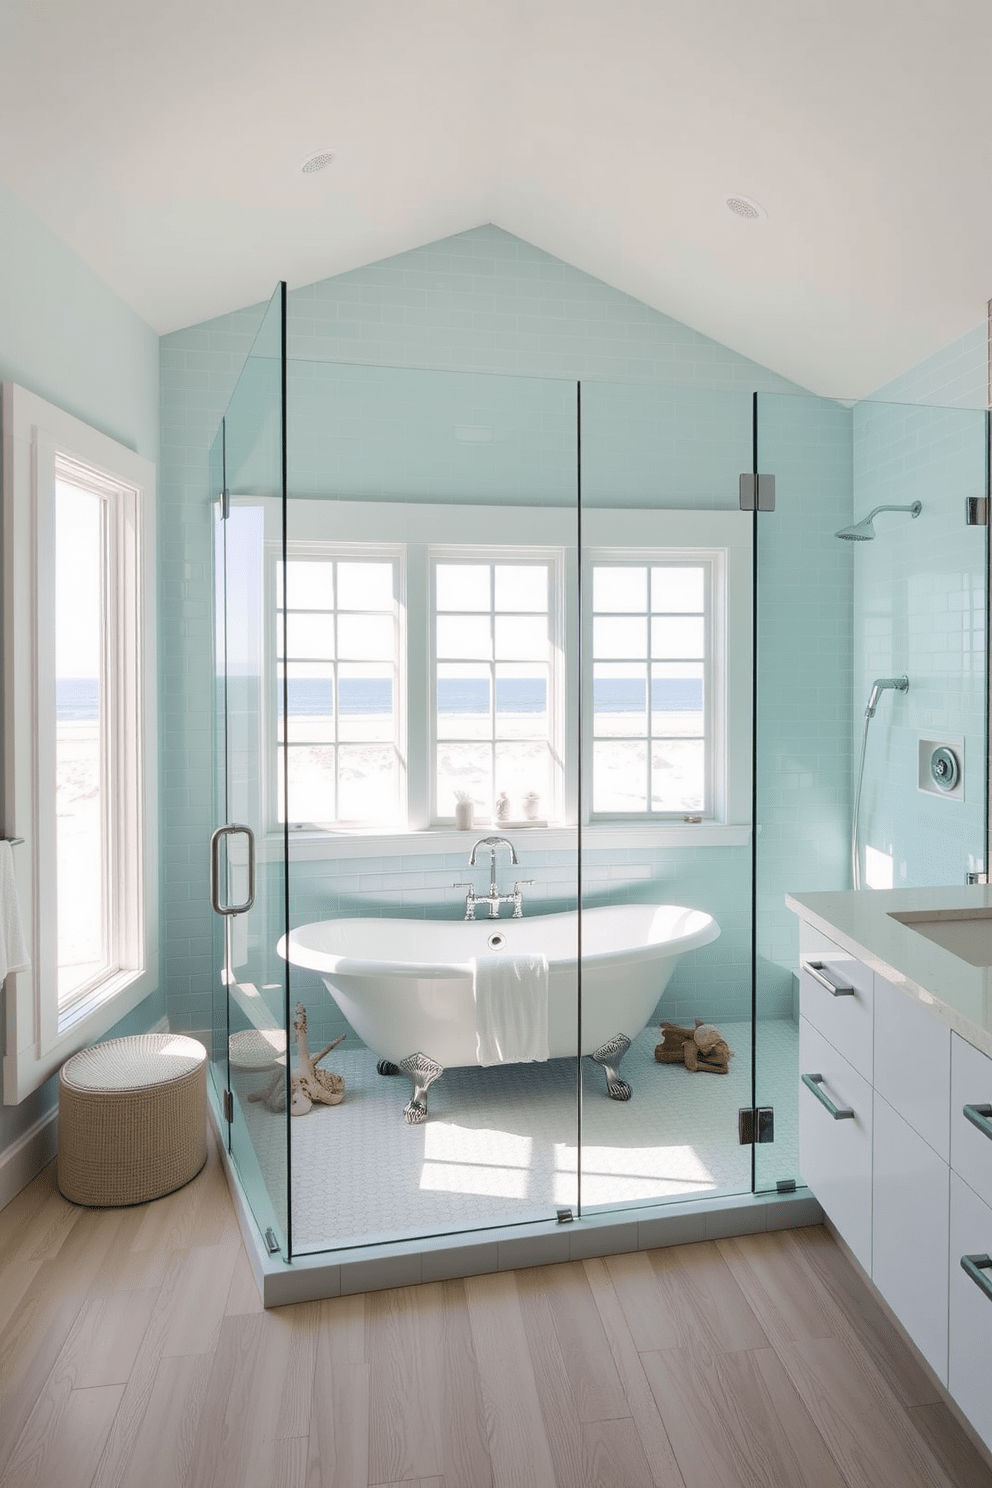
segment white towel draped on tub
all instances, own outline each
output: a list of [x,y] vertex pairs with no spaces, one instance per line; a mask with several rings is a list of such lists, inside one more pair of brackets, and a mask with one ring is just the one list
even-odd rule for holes
[[28,969],[30,962],[23,930],[19,900],[16,887],[11,843],[6,840],[0,840],[0,983],[8,973]]
[[549,1056],[548,1033],[548,961],[544,955],[494,955],[476,958],[471,962],[476,1013],[477,1055],[480,1065],[548,1060]]

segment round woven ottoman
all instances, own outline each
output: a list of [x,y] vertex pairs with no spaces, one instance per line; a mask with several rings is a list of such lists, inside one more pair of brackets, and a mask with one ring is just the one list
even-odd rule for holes
[[59,1075],[59,1114],[58,1187],[65,1198],[83,1206],[112,1207],[141,1204],[181,1188],[199,1172],[206,1159],[206,1051],[200,1042],[182,1035],[153,1034],[115,1039],[80,1051],[64,1064]]

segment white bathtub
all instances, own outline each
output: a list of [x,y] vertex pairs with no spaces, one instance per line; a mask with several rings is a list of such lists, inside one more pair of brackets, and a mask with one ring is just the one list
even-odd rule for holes
[[[408,1123],[425,1119],[427,1087],[447,1068],[478,1064],[471,958],[497,953],[546,955],[549,963],[548,1037],[550,1058],[576,1054],[578,914],[572,912],[504,920],[445,921],[363,918],[328,920],[301,926],[280,940],[279,951],[291,964],[317,971],[356,1034],[379,1056],[382,1074],[402,1068],[414,1082],[414,1096],[405,1113]],[[606,1071],[608,1094],[619,1101],[630,1098],[630,1088],[618,1075],[619,1063],[633,1039],[646,1027],[681,954],[717,939],[719,927],[708,913],[679,906],[635,904],[587,908],[582,915],[582,1054],[594,1058]]]

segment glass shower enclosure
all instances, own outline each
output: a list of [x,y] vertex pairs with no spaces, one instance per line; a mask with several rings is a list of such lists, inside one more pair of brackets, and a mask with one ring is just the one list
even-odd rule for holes
[[[478,1231],[526,1236],[531,1224],[658,1213],[658,1206],[789,1189],[797,1184],[795,934],[784,893],[849,886],[852,761],[865,669],[905,668],[922,712],[888,719],[866,778],[865,843],[892,863],[895,884],[985,869],[985,530],[949,523],[954,503],[987,490],[985,414],[842,404],[826,399],[322,362],[287,354],[287,296],[281,286],[267,310],[211,453],[216,563],[216,741],[214,1091],[244,1194],[270,1251],[284,1258]],[[927,591],[930,614],[958,615],[955,741],[970,764],[960,811],[918,789],[918,753],[936,728],[935,632],[912,618]],[[920,545],[856,554],[833,534],[882,495],[911,423],[927,525]],[[887,800],[897,758],[901,799]]]

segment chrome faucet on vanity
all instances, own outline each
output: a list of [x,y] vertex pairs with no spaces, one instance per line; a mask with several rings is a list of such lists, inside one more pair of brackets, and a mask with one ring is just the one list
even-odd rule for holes
[[478,850],[481,846],[490,852],[490,890],[487,896],[476,895],[473,884],[465,882],[454,883],[453,887],[463,887],[467,888],[465,919],[474,921],[478,904],[489,904],[489,919],[499,918],[499,906],[503,903],[513,903],[513,918],[522,918],[522,888],[534,884],[533,880],[516,881],[510,894],[500,894],[496,878],[496,858],[498,848],[502,846],[509,848],[511,865],[518,866],[519,862],[515,849],[508,839],[496,836],[479,839],[474,845],[470,857],[470,866],[476,866]]

